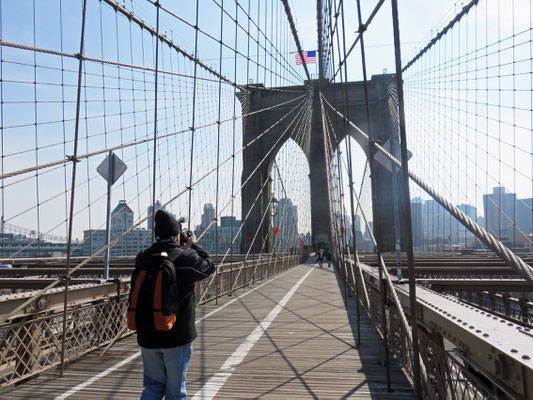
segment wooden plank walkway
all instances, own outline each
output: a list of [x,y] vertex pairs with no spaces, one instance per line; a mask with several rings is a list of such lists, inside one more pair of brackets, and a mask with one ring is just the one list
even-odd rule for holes
[[[194,349],[187,377],[187,397],[205,398],[209,395],[219,398],[294,398],[337,399],[342,398],[405,399],[414,397],[412,388],[398,364],[393,360],[391,370],[393,392],[386,392],[386,376],[377,335],[367,316],[363,313],[361,329],[361,346],[357,349],[355,336],[357,331],[353,299],[349,298],[347,311],[344,305],[339,284],[332,269],[316,267],[312,264],[304,264],[251,289],[237,291],[234,296],[222,299],[218,305],[210,304],[199,308],[198,318],[206,317],[197,323],[199,338],[193,343]],[[138,398],[142,391],[142,363],[134,335],[120,341],[103,357],[96,351],[67,366],[64,378],[58,378],[58,370],[53,370],[29,381],[11,391],[0,394],[1,399],[31,398],[36,399],[56,398],[70,390],[70,396],[61,398],[82,399],[127,399]],[[233,365],[221,373],[222,365]],[[279,301],[287,303],[280,308]]]

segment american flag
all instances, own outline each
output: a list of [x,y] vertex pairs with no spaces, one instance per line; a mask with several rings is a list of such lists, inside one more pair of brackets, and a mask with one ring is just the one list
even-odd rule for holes
[[[307,52],[303,52],[304,60],[306,64],[312,64],[316,63],[316,51],[305,51]],[[302,60],[301,59],[300,54],[296,54],[296,63],[297,65],[301,65],[302,64]]]

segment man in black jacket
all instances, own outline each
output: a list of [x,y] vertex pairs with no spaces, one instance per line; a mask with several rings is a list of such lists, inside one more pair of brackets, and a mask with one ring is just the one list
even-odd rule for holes
[[[186,399],[185,377],[189,360],[192,354],[192,342],[197,336],[195,324],[195,315],[196,303],[194,293],[194,282],[204,279],[214,272],[215,267],[209,256],[198,244],[194,232],[181,233],[181,224],[170,215],[162,210],[158,210],[155,215],[155,232],[157,241],[148,249],[138,254],[136,260],[136,265],[141,264],[155,253],[165,252],[170,253],[173,249],[180,248],[180,253],[174,262],[176,273],[179,298],[179,310],[175,324],[169,331],[157,331],[137,326],[137,340],[141,348],[144,369],[143,392],[140,399],[160,399],[164,396],[168,399]],[[190,248],[181,248],[186,243],[179,243],[186,238]]]

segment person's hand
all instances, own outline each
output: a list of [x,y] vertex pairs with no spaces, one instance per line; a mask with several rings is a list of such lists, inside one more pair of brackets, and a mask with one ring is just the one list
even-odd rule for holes
[[187,230],[187,243],[190,245],[196,244],[197,243],[197,239],[193,231],[189,230],[188,232]]

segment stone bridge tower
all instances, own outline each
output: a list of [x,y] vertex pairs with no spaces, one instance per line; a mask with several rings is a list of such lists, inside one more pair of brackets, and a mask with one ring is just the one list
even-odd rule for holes
[[[247,182],[242,193],[242,220],[249,214],[242,231],[241,252],[246,252],[252,246],[251,253],[270,252],[272,248],[271,225],[271,218],[266,218],[261,222],[269,202],[271,191],[271,172],[274,160],[279,150],[288,139],[292,138],[302,149],[309,163],[310,175],[312,243],[327,247],[332,243],[331,232],[330,199],[327,180],[327,161],[332,155],[326,153],[319,92],[320,81],[307,81],[304,86],[286,87],[269,89],[259,85],[249,85],[247,93],[242,92],[237,95],[241,102],[243,114],[253,114],[243,119],[243,164],[242,183]],[[389,87],[394,81],[394,75],[374,75],[369,82],[369,93],[371,128],[370,137],[380,143],[387,141],[393,133],[389,105]],[[392,178],[389,172],[376,163],[375,173],[378,211],[380,216],[380,229],[383,246],[382,251],[392,251],[395,245],[392,186]],[[341,84],[326,84],[322,91],[330,104],[335,105],[341,113],[348,104],[350,119],[364,131],[369,132],[366,117],[363,82],[352,82],[347,84],[348,99],[343,95],[344,87],[335,87]],[[298,113],[312,112],[310,134],[303,139],[290,123]],[[342,122],[339,118],[338,127],[329,139],[335,150],[346,135]],[[251,244],[258,228],[260,233],[254,243]],[[261,249],[265,238],[267,244]]]

